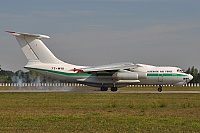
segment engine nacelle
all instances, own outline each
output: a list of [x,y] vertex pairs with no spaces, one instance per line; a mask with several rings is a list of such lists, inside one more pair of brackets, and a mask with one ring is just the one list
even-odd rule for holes
[[145,72],[137,72],[138,74],[138,78],[141,79],[147,79],[147,73]]
[[147,73],[143,72],[117,72],[112,75],[112,76],[114,79],[121,80],[135,80],[146,79],[147,77]]
[[138,73],[132,72],[117,72],[112,75],[112,76],[114,79],[121,80],[138,80]]

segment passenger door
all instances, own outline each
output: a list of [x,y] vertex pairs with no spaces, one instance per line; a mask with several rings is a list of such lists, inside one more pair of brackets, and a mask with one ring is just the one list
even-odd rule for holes
[[160,73],[159,71],[158,76],[158,82],[163,82],[163,73]]

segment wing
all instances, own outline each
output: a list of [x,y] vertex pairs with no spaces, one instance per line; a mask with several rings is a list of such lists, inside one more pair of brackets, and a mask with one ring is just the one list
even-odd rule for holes
[[106,87],[112,87],[116,85],[121,86],[125,86],[129,84],[136,84],[140,82],[139,78],[139,74],[134,72],[127,71],[127,70],[134,69],[140,66],[137,65],[129,62],[125,62],[127,63],[118,63],[106,65],[99,66],[93,67],[82,68],[80,72],[91,73],[93,74],[93,76],[83,79],[77,79],[78,82],[83,83],[87,85],[98,87],[102,87],[102,85]]
[[91,67],[89,67],[81,69],[83,72],[101,72],[114,71],[123,70],[133,68],[137,68],[138,66],[132,63],[128,62],[124,63],[117,63],[106,65]]

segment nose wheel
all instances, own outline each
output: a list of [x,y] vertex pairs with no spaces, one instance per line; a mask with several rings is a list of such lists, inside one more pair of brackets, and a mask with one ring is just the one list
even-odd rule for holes
[[159,85],[158,90],[158,92],[162,92],[162,87],[163,86]]

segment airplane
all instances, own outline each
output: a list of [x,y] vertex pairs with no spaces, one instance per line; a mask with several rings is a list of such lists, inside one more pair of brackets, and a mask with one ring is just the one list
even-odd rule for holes
[[114,63],[112,64],[97,66],[81,66],[68,63],[62,61],[57,58],[44,44],[41,39],[46,39],[51,38],[46,35],[25,33],[10,31],[5,31],[15,36],[20,46],[28,61],[28,63],[23,67],[25,68],[42,74],[48,76],[58,79],[64,80],[67,82],[75,83],[79,83],[94,87],[99,87],[101,91],[107,91],[109,87],[113,91],[117,91],[119,87],[124,87],[130,85],[158,85],[158,91],[161,92],[162,90],[162,85],[168,85],[181,86],[188,83],[189,81],[193,79],[192,75],[184,73],[182,69],[178,67],[155,66],[151,65],[141,64],[135,64],[131,62]]

